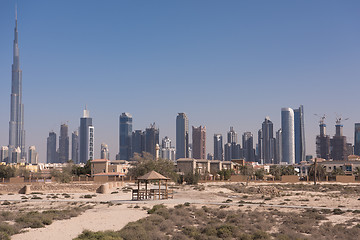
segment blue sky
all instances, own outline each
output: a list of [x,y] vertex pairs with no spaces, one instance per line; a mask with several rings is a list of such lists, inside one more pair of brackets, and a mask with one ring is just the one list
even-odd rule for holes
[[[130,112],[133,116],[133,129],[143,129],[155,121],[159,127],[161,137],[168,136],[175,142],[175,119],[178,112],[187,112],[190,126],[207,125],[207,152],[213,152],[213,133],[226,133],[231,125],[240,134],[249,130],[255,135],[265,117],[270,116],[276,130],[280,127],[281,107],[297,108],[300,104],[304,105],[307,154],[315,154],[315,137],[318,132],[318,119],[314,113],[327,115],[328,134],[334,135],[335,113],[351,118],[343,124],[349,142],[353,142],[354,122],[360,122],[360,112],[358,108],[360,67],[360,1],[279,1],[110,1],[81,0],[47,1],[43,0],[31,1],[18,0],[18,17],[21,67],[23,71],[23,99],[25,110],[26,146],[35,145],[40,153],[40,161],[45,161],[46,151],[46,139],[50,130],[58,132],[61,123],[68,122],[71,132],[78,127],[83,108],[86,103],[95,127],[96,158],[100,156],[100,143],[108,143],[112,159],[118,150],[118,117],[123,112]],[[0,1],[0,109],[0,145],[7,145],[10,97],[12,52],[15,1]]]

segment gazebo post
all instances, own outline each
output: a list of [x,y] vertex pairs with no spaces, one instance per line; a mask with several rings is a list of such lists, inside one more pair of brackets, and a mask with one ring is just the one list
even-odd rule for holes
[[139,200],[140,188],[140,180],[138,180],[138,187],[137,200]]
[[160,194],[161,190],[161,180],[159,178],[159,201],[161,199],[160,197],[161,195],[160,196],[161,192]]
[[165,198],[168,199],[168,189],[167,178],[165,181],[166,188],[165,189]]
[[145,198],[146,200],[148,195],[147,194],[147,185],[148,181],[146,179],[145,182]]

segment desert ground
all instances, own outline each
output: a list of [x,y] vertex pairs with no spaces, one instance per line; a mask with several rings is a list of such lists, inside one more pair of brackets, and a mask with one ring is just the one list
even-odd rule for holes
[[[148,216],[147,210],[158,204],[163,204],[170,209],[180,204],[187,204],[199,208],[206,206],[210,208],[234,210],[241,209],[259,212],[276,209],[285,213],[298,213],[306,209],[315,209],[329,212],[338,211],[342,214],[329,214],[326,221],[336,224],[343,224],[354,225],[360,222],[360,184],[339,184],[321,183],[315,186],[311,183],[286,184],[282,183],[251,183],[217,182],[203,183],[195,186],[187,185],[172,185],[168,187],[174,191],[174,199],[163,200],[131,201],[131,188],[136,188],[135,183],[126,182],[119,186],[114,187],[106,194],[95,193],[100,184],[86,183],[60,184],[54,183],[39,184],[31,187],[32,192],[28,194],[17,194],[20,185],[0,184],[0,210],[3,216],[14,213],[14,218],[3,217],[1,224],[12,225],[20,222],[16,216],[30,212],[44,212],[54,210],[65,210],[71,213],[72,209],[78,209],[79,213],[69,217],[53,218],[52,222],[43,226],[28,227],[24,222],[17,234],[10,234],[12,239],[18,240],[37,239],[74,239],[85,230],[97,231],[112,230],[116,231],[121,229],[128,223],[144,218]],[[157,185],[152,185],[148,188],[157,188]]]

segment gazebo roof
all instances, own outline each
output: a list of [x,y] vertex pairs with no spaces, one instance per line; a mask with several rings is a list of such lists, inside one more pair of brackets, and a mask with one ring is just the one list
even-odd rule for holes
[[155,171],[152,171],[142,176],[137,178],[139,180],[168,180],[170,179],[160,174]]

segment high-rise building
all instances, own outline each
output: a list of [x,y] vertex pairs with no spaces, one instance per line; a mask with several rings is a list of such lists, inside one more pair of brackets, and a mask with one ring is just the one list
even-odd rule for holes
[[347,160],[348,158],[348,154],[347,156],[348,150],[348,148],[346,140],[346,136],[343,136],[343,126],[340,121],[340,119],[338,119],[335,126],[336,128],[336,133],[330,141],[331,151],[331,158],[334,160]]
[[281,117],[282,139],[282,154],[283,162],[285,162],[289,164],[295,164],[295,148],[294,117],[294,113],[293,109],[289,108],[282,108],[281,113]]
[[69,142],[68,129],[68,125],[66,124],[62,124],[60,128],[59,145],[59,159],[58,159],[60,163],[64,163],[68,161],[69,159]]
[[192,140],[193,148],[192,150],[193,158],[198,159],[206,159],[206,126],[202,127],[203,126],[200,126],[197,128],[193,126],[192,129]]
[[11,159],[13,151],[16,149],[16,156],[18,156],[18,150],[21,149],[20,158],[26,159],[25,142],[24,117],[24,106],[22,102],[22,71],[20,68],[20,61],[18,41],[17,15],[17,11],[16,10],[15,19],[14,39],[13,48],[13,53],[12,76],[11,99],[10,113],[9,130],[9,154],[9,162],[18,162]]
[[[225,158],[226,161],[230,161],[233,159],[238,159],[242,158],[242,153],[240,144],[237,143],[237,134],[234,130],[233,127],[230,127],[230,131],[227,134],[227,139],[229,144],[230,142],[231,148],[231,159],[227,159]],[[227,157],[230,157],[230,155],[227,155]]]
[[142,155],[142,154],[145,150],[145,133],[141,130],[135,130],[132,134],[132,155],[133,157],[135,152],[136,153]]
[[322,158],[328,160],[330,159],[330,139],[329,135],[326,135],[326,125],[324,122],[325,117],[324,117],[320,120],[319,124],[320,130],[320,135],[317,135],[316,140],[316,153],[318,158]]
[[274,140],[273,133],[273,124],[268,116],[267,116],[262,124],[262,148],[263,154],[262,152],[263,159],[263,163],[266,164],[273,164],[274,162],[275,138]]
[[56,133],[52,131],[48,133],[50,134],[49,135],[47,139],[47,163],[56,163],[58,161],[57,154],[58,156],[56,149]]
[[263,153],[262,149],[263,141],[262,129],[259,129],[258,132],[258,141],[256,149],[256,160],[259,164],[263,163]]
[[9,163],[9,148],[6,146],[1,146],[0,151],[0,162],[4,162]]
[[132,149],[131,151],[132,145],[132,115],[128,113],[122,113],[119,119],[120,124],[119,127],[119,151],[120,159],[123,160],[130,160],[132,157]]
[[109,148],[107,144],[103,143],[101,145],[101,150],[100,155],[101,157],[99,158],[104,159],[110,160]]
[[155,159],[157,154],[156,148],[156,144],[159,144],[159,129],[157,128],[156,127],[155,123],[149,125],[151,126],[145,130],[145,152],[147,152],[151,154]]
[[354,140],[354,154],[360,156],[360,123],[355,123],[355,127]]
[[280,164],[282,161],[282,130],[280,129],[276,132],[275,149],[275,159],[274,163],[276,164]]
[[219,160],[223,161],[224,160],[223,155],[223,144],[222,135],[220,134],[214,134],[214,154],[213,156],[214,160]]
[[232,150],[231,152],[232,148],[231,143],[226,143],[224,146],[224,157],[225,161],[231,161],[233,159],[232,156]]
[[21,151],[20,147],[15,148],[12,152],[12,162],[15,163],[20,163],[22,158],[21,157]]
[[304,121],[304,114],[303,105],[299,105],[301,106],[297,109],[294,109],[294,124],[295,144],[295,163],[299,163],[302,161],[306,161],[305,144],[305,140]]
[[255,151],[253,145],[253,136],[251,132],[245,132],[242,137],[243,151],[243,155],[244,159],[248,162],[254,162],[255,160]]
[[73,163],[78,164],[79,162],[79,135],[78,130],[75,130],[72,134],[72,155],[71,153]]
[[178,115],[176,119],[176,159],[183,158],[189,158],[189,133],[188,118],[186,114],[184,113],[178,113]]
[[84,113],[83,111],[83,116],[80,120],[80,137],[79,135],[80,142],[80,146],[79,150],[80,152],[79,156],[80,156],[79,162],[81,163],[85,163],[89,160],[93,160],[94,158],[94,128],[92,124],[92,119],[89,115],[89,111],[85,108]]
[[175,157],[176,151],[174,147],[172,147],[171,142],[171,141],[166,135],[166,137],[162,139],[161,157],[161,158],[170,160],[175,161]]
[[28,152],[28,163],[33,164],[38,164],[38,154],[36,150],[35,146],[30,146]]

